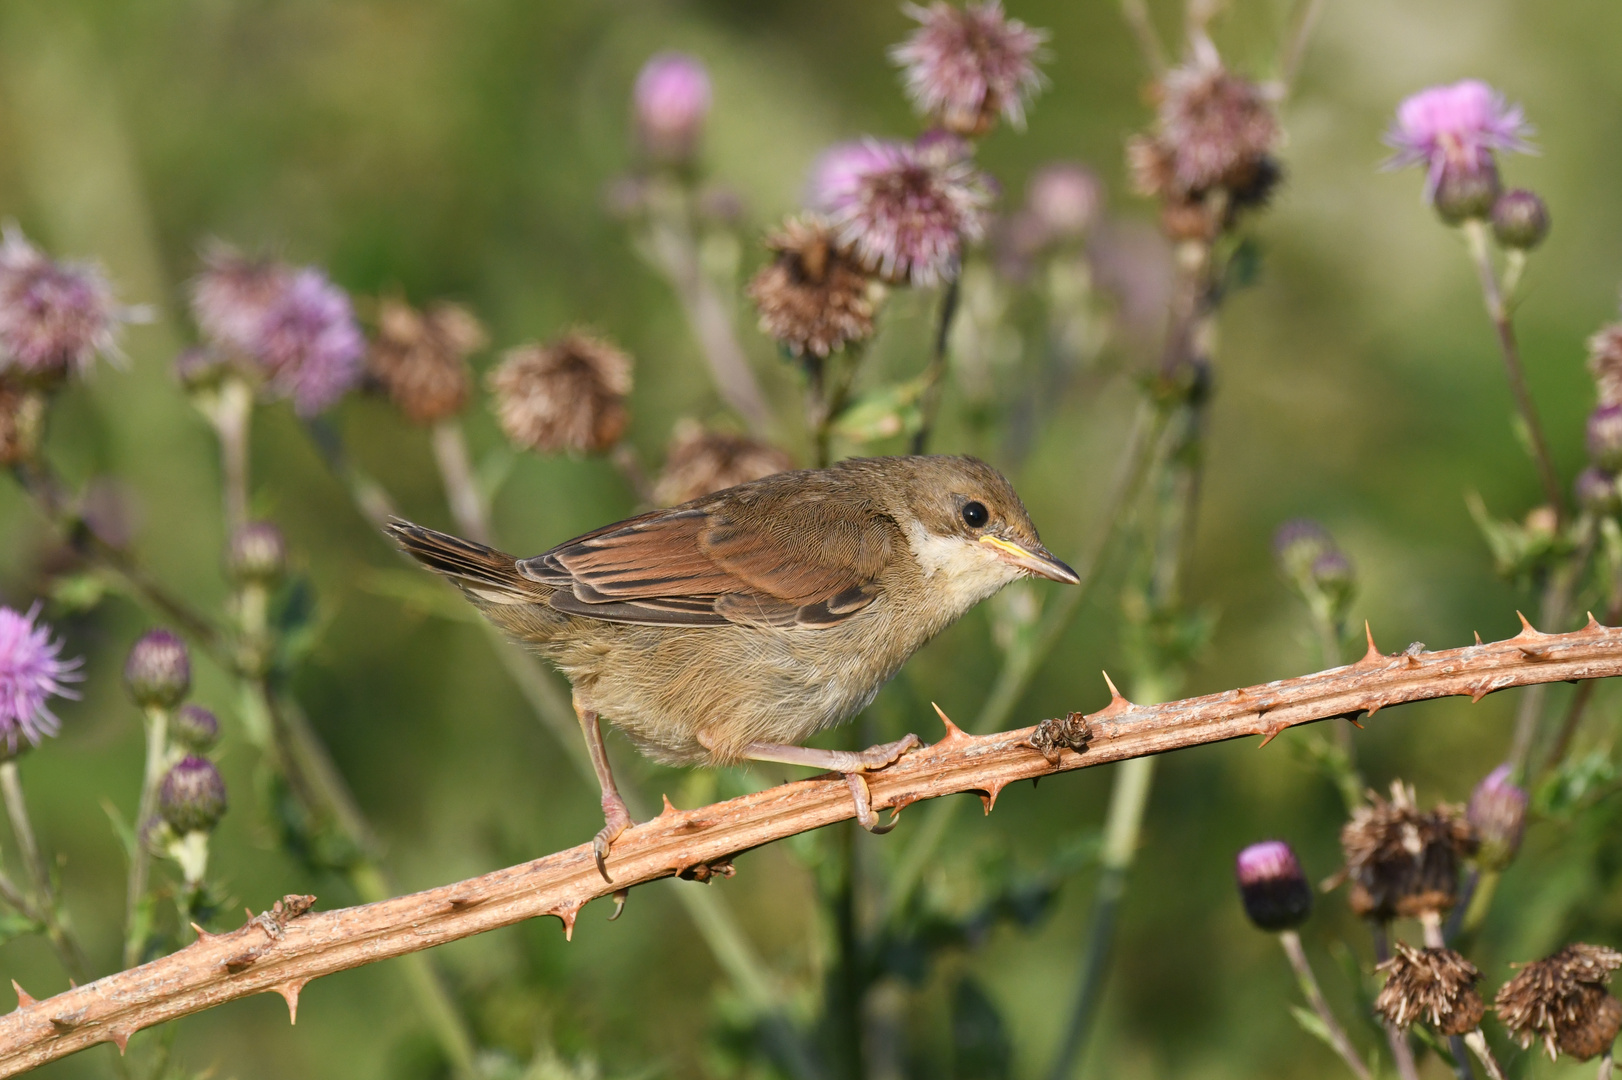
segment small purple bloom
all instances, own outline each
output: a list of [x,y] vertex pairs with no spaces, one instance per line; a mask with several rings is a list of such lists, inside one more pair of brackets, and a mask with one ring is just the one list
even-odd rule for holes
[[297,412],[306,417],[324,411],[358,383],[363,373],[364,339],[356,323],[348,297],[319,270],[307,267],[296,271],[287,285],[266,308],[251,354],[266,368],[272,391],[292,399]]
[[813,208],[827,215],[842,244],[849,245],[865,268],[893,282],[932,285],[956,276],[964,243],[980,239],[984,232],[983,210],[992,199],[983,175],[968,160],[949,160],[934,144],[922,150],[914,145],[869,139],[857,144],[842,144],[825,153],[814,170],[810,193]]
[[1260,928],[1270,931],[1289,929],[1302,924],[1311,912],[1312,891],[1294,851],[1285,841],[1269,840],[1253,844],[1240,851],[1236,858],[1236,878],[1247,915]]
[[75,699],[80,696],[64,684],[83,680],[79,669],[83,659],[61,660],[63,641],[51,641],[49,626],[34,624],[41,608],[37,602],[25,615],[0,605],[0,749],[5,757],[15,756],[22,748],[22,740],[36,746],[44,736],[56,735],[60,722],[46,703],[52,696]]
[[1398,106],[1396,121],[1385,136],[1386,143],[1398,152],[1386,164],[1391,168],[1420,164],[1427,166],[1426,199],[1432,199],[1445,170],[1450,168],[1466,172],[1481,171],[1492,164],[1494,151],[1534,152],[1525,138],[1532,133],[1519,106],[1508,106],[1501,94],[1485,82],[1471,79],[1449,85],[1430,87],[1409,97]]
[[144,708],[171,709],[184,700],[191,687],[191,673],[189,651],[183,641],[171,631],[159,628],[147,632],[133,644],[127,657],[124,672],[126,686],[136,704]]
[[1529,793],[1512,782],[1513,768],[1505,763],[1491,771],[1474,789],[1465,815],[1477,833],[1481,846],[1478,857],[1486,865],[1500,870],[1513,858],[1521,843],[1529,800]]
[[890,59],[903,69],[906,93],[919,111],[960,134],[979,135],[989,129],[999,114],[1017,129],[1024,127],[1024,106],[1041,89],[1043,78],[1036,65],[1047,33],[1006,17],[999,0],[968,4],[960,9],[937,0],[928,7],[905,3],[903,13],[921,24],[905,41],[891,48]]
[[144,313],[118,307],[105,275],[94,265],[56,262],[35,247],[14,227],[8,227],[0,244],[0,372],[12,367],[26,375],[47,376],[85,373],[98,355],[114,360],[122,359],[117,346],[119,324],[144,318]]
[[228,804],[226,788],[216,766],[207,758],[196,755],[187,755],[170,768],[163,778],[159,789],[158,804],[160,816],[178,834],[212,831],[226,812]]
[[655,158],[678,163],[692,157],[711,107],[711,83],[704,65],[694,57],[678,52],[666,52],[655,55],[643,66],[633,89],[634,116],[638,134],[644,148]]

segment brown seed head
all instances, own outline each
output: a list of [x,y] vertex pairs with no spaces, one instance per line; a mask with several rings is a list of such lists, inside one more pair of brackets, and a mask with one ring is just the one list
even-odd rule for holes
[[545,345],[523,345],[507,351],[502,362],[487,378],[499,424],[514,443],[538,451],[602,452],[612,447],[623,434],[629,420],[624,400],[632,385],[631,359],[607,341],[576,331]]
[[1390,802],[1371,793],[1370,805],[1360,808],[1341,831],[1341,843],[1346,860],[1345,873],[1352,883],[1348,904],[1360,916],[1386,921],[1399,916],[1410,917],[1450,910],[1457,898],[1459,858],[1474,853],[1478,843],[1473,829],[1459,807],[1441,804],[1428,814],[1416,809],[1412,788],[1394,780]]
[[1608,325],[1592,336],[1588,342],[1589,355],[1588,368],[1595,381],[1600,405],[1605,406],[1622,404],[1622,323]]
[[797,356],[808,352],[822,358],[848,342],[866,340],[873,332],[874,306],[870,297],[868,276],[823,220],[812,215],[788,219],[780,230],[769,235],[765,244],[777,257],[758,272],[746,290],[759,311],[761,329]]
[[1622,1025],[1622,1005],[1605,989],[1613,971],[1622,966],[1622,952],[1600,946],[1575,943],[1544,959],[1525,965],[1496,995],[1494,1005],[1501,1021],[1523,1048],[1540,1040],[1552,1060],[1562,1053],[1585,1061],[1609,1051]]
[[411,422],[427,425],[456,414],[464,408],[471,388],[466,357],[486,344],[488,338],[481,324],[467,309],[457,304],[436,303],[422,313],[400,300],[391,298],[380,301],[377,335],[368,353],[367,369],[387,391],[392,401]]
[[792,459],[782,450],[768,443],[745,436],[707,430],[689,419],[678,423],[668,450],[665,465],[655,484],[654,499],[662,505],[676,505],[717,491],[795,468]]
[[1374,1002],[1375,1011],[1393,1025],[1404,1030],[1422,1020],[1444,1036],[1462,1035],[1478,1027],[1486,1008],[1474,985],[1481,978],[1478,969],[1457,952],[1443,948],[1415,949],[1399,941],[1395,947],[1396,954],[1376,969],[1387,974],[1387,981]]
[[30,392],[8,380],[0,379],[0,465],[10,466],[31,460],[37,450],[43,425],[45,399],[43,395]]

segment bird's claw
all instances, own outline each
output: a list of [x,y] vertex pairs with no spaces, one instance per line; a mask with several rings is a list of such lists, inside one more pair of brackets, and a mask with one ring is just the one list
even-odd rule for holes
[[910,750],[920,747],[922,743],[916,734],[909,733],[901,739],[890,743],[876,745],[857,753],[860,771],[877,771],[894,763]]
[[871,804],[871,797],[864,774],[860,772],[845,773],[845,779],[853,798],[858,823],[867,831],[876,835],[883,835],[893,830],[898,823],[899,810],[893,810],[889,823],[881,824],[878,816]]
[[604,805],[606,824],[595,836],[593,842],[593,852],[597,869],[605,882],[613,883],[606,867],[606,859],[615,840],[634,824],[623,805]]

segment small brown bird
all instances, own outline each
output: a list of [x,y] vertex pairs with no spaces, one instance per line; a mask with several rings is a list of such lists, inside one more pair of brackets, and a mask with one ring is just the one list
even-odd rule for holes
[[826,469],[781,473],[597,529],[532,558],[518,559],[485,546],[398,520],[389,530],[406,552],[454,582],[502,631],[552,661],[573,683],[574,704],[600,784],[606,823],[593,842],[601,873],[612,842],[633,823],[608,767],[598,717],[614,723],[646,754],[664,763],[718,765],[760,759],[845,773],[863,827],[878,827],[862,774],[887,766],[920,742],[915,735],[857,752],[804,748],[802,740],[856,716],[914,652],[976,604],[1025,574],[1075,585],[1079,577],[1044,548],[1019,496],[997,470],[971,457],[913,456],[848,460]]

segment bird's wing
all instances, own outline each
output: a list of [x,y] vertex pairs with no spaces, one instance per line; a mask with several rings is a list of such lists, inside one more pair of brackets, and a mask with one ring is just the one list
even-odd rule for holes
[[522,575],[557,588],[549,603],[568,614],[626,623],[699,626],[729,624],[811,628],[833,626],[871,604],[880,592],[878,580],[900,535],[892,519],[862,501],[821,499],[820,492],[757,490],[727,492],[709,501],[651,513],[600,529],[517,564]]

